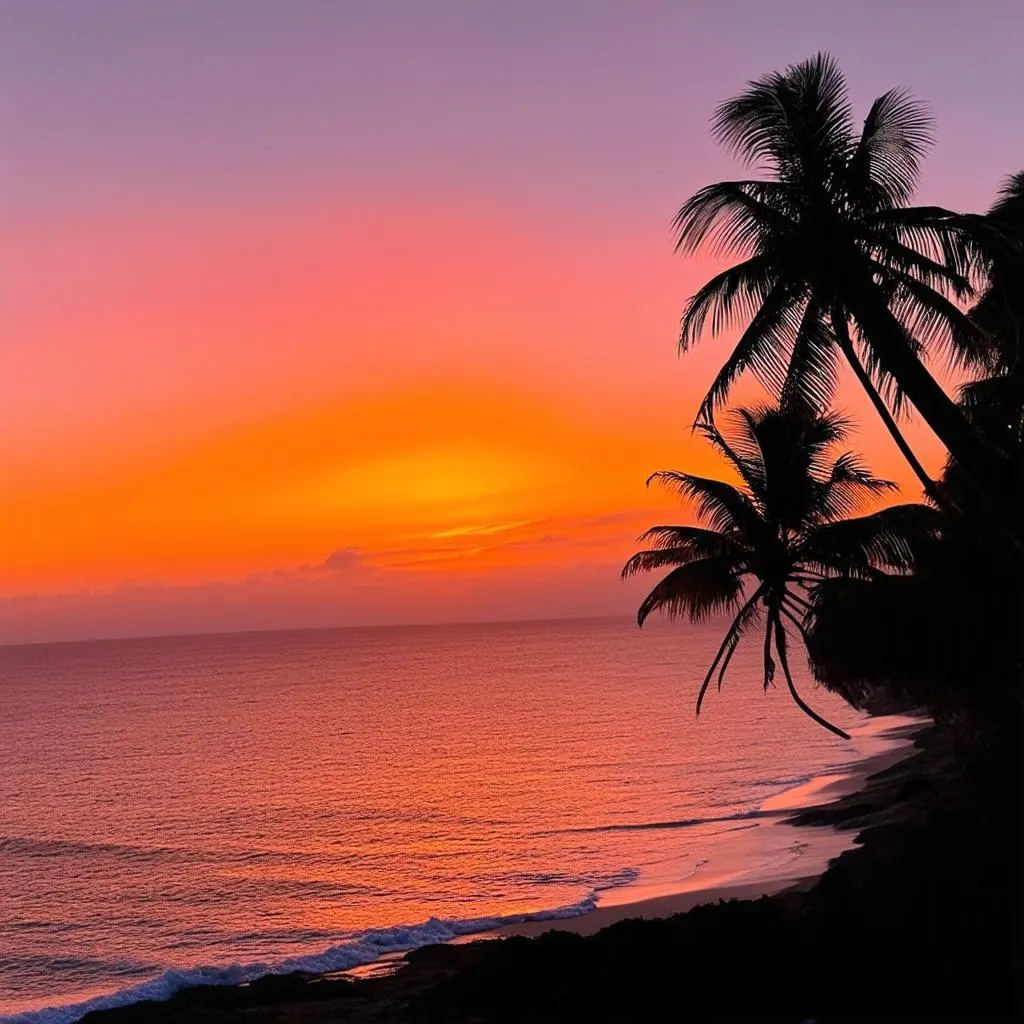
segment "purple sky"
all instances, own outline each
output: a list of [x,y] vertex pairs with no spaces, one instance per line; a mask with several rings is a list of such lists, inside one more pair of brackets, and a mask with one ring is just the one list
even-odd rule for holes
[[6,0],[0,42],[5,217],[113,201],[173,202],[178,196],[221,204],[338,188],[468,195],[515,206],[573,205],[584,215],[667,218],[665,200],[675,201],[694,182],[735,171],[709,140],[706,127],[711,106],[748,78],[826,48],[839,59],[860,102],[891,85],[907,86],[931,103],[939,117],[939,143],[923,186],[969,205],[986,204],[997,181],[1023,160],[1024,7],[1016,0],[965,3],[922,0],[716,0],[667,3],[473,2],[391,3],[320,0],[78,0]]

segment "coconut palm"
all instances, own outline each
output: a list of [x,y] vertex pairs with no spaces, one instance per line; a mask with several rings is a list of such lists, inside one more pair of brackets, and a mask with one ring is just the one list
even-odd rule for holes
[[986,365],[987,375],[961,388],[961,403],[970,421],[1008,455],[1020,457],[1024,446],[1024,171],[1008,178],[984,220],[991,232],[987,270],[988,285],[970,314],[972,320],[992,341]]
[[959,364],[983,360],[987,341],[954,301],[968,299],[980,255],[971,220],[937,207],[909,207],[922,159],[931,142],[931,119],[905,91],[890,90],[874,101],[860,130],[854,123],[842,73],[829,55],[821,55],[749,83],[746,91],[720,105],[713,120],[713,135],[766,178],[720,182],[702,188],[683,204],[675,220],[678,251],[741,255],[742,261],[711,278],[689,301],[680,324],[680,349],[686,352],[709,327],[711,335],[733,327],[742,328],[740,338],[708,391],[698,418],[708,423],[742,372],[750,370],[775,393],[826,408],[837,379],[840,355],[849,363],[899,447],[930,495],[938,491],[903,437],[893,416],[905,396],[914,406],[983,493],[999,496],[1006,468],[999,452],[986,443],[926,368],[921,356],[938,348]]
[[993,370],[1007,372],[1024,358],[1021,347],[1024,330],[1024,170],[1007,179],[1000,190],[999,197],[984,217],[992,232],[993,240],[989,247],[987,287],[969,316],[993,341]]
[[672,567],[641,604],[637,615],[640,626],[655,609],[698,622],[724,611],[734,615],[697,695],[697,714],[717,669],[719,689],[739,641],[756,627],[763,628],[764,685],[767,690],[775,674],[774,648],[792,698],[807,715],[842,738],[848,735],[813,711],[796,691],[789,665],[787,623],[802,636],[810,594],[819,582],[834,575],[869,579],[885,567],[907,571],[913,562],[913,536],[932,529],[938,513],[924,505],[896,505],[870,515],[848,518],[868,499],[890,492],[896,485],[872,476],[854,452],[835,455],[835,446],[845,438],[849,425],[837,414],[813,414],[793,408],[763,407],[736,410],[735,429],[728,437],[708,423],[699,429],[739,477],[738,485],[681,472],[660,471],[651,477],[694,502],[701,526],[654,526],[639,538],[651,546],[635,554],[624,566],[622,577]]

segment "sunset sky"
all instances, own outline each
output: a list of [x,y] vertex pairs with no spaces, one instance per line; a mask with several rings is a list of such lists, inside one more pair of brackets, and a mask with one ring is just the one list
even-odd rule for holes
[[[678,359],[674,334],[685,300],[716,266],[673,256],[670,217],[699,185],[742,173],[707,132],[713,106],[755,76],[827,48],[847,71],[859,112],[883,89],[905,85],[931,104],[939,132],[919,198],[962,209],[986,208],[1002,178],[1023,165],[1024,9],[1017,0],[970,3],[716,0],[663,3],[327,2],[323,0],[6,0],[0,25],[0,642],[208,630],[629,612],[640,592],[615,576],[643,526],[690,514],[642,485],[656,468],[717,469],[687,428],[726,343]],[[864,420],[855,441],[879,472],[910,484],[910,475],[856,393],[847,387],[842,404]],[[935,469],[942,449],[914,424],[909,434]]]

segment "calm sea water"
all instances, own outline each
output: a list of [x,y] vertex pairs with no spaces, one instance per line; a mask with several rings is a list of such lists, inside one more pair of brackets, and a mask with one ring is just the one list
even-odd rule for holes
[[[274,966],[344,968],[373,959],[382,950],[479,930],[518,914],[567,915],[704,878],[744,878],[800,857],[804,838],[761,812],[769,797],[876,751],[879,742],[870,729],[846,744],[802,717],[783,691],[760,689],[757,642],[737,654],[723,694],[712,692],[699,722],[693,716],[694,693],[721,629],[656,626],[641,632],[624,620],[288,632],[46,645],[0,650],[0,1016],[47,1008],[42,1021],[74,1021],[83,1001],[120,992],[113,1002],[168,993],[186,981],[241,978]],[[861,725],[860,716],[820,691],[813,702],[847,728]]]

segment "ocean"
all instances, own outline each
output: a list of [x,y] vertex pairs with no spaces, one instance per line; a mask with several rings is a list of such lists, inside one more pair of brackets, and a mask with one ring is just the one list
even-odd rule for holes
[[696,689],[721,635],[721,623],[696,627],[612,619],[475,625],[295,631],[0,647],[0,1018],[66,1024],[91,1009],[166,995],[196,981],[237,981],[276,969],[344,970],[377,959],[383,952],[479,932],[525,917],[567,917],[603,904],[778,872],[796,874],[814,831],[779,824],[784,794],[880,751],[885,738],[859,714],[800,677],[813,706],[855,734],[843,742],[801,715],[782,688],[762,691],[757,640],[738,650],[721,694],[711,691],[699,721],[693,711]]

